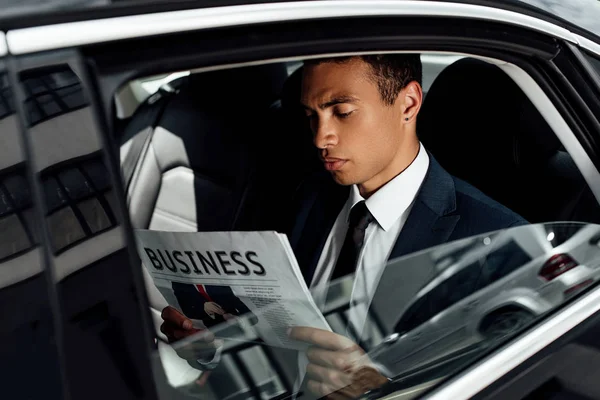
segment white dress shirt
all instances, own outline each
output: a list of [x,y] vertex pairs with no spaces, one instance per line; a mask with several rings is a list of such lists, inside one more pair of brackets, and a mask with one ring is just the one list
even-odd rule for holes
[[[369,197],[365,203],[375,220],[366,228],[364,244],[358,255],[358,260],[352,292],[351,304],[356,304],[350,312],[350,321],[358,331],[362,331],[368,307],[395,242],[407,219],[429,167],[429,157],[421,143],[418,155],[408,167]],[[330,279],[343,244],[348,227],[348,221],[350,210],[355,204],[365,199],[360,195],[357,185],[353,185],[348,199],[338,215],[326,241],[311,283],[311,291],[318,307],[324,306]]]

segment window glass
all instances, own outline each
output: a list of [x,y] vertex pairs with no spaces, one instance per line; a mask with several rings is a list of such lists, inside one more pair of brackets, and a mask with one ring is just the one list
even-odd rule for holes
[[[330,126],[329,137],[359,125],[364,109],[343,98],[317,100],[306,94],[307,70],[317,71],[328,61],[300,60],[210,71],[193,70],[183,75],[165,74],[125,83],[115,94],[115,135],[119,138],[122,181],[134,230],[178,232],[229,232],[270,231],[285,232],[313,299],[333,331],[352,339],[380,364],[395,383],[414,386],[452,375],[546,317],[595,283],[596,246],[573,244],[591,241],[600,207],[575,164],[542,115],[503,66],[463,55],[421,54],[423,97],[416,130],[420,144],[413,166],[426,155],[423,177],[439,167],[450,182],[427,189],[420,185],[415,192],[430,194],[430,201],[416,200],[408,209],[420,217],[404,219],[402,228],[383,229],[397,235],[386,244],[370,237],[360,258],[386,266],[382,274],[364,278],[364,289],[359,273],[369,274],[367,267],[357,270],[356,280],[327,281],[328,271],[314,252],[323,246],[328,255],[342,253],[347,227],[331,228],[350,192],[343,192],[352,182],[335,173],[339,161],[342,172],[345,160],[322,161],[322,157],[350,157],[351,152],[333,140],[318,150],[319,130]],[[213,311],[216,286],[177,280],[154,282],[147,276],[157,347],[153,357],[165,373],[171,387],[221,398],[252,396],[264,398],[289,395],[298,373],[299,358],[292,349],[274,349],[271,357],[268,345],[246,311],[249,325],[241,328]],[[188,345],[204,339],[176,339],[164,332],[169,323],[164,317],[168,304],[195,321],[197,327],[209,330],[225,343],[218,350],[190,360]],[[69,186],[70,174],[56,176],[68,197],[87,199],[89,208],[77,208],[90,231],[111,221],[88,191],[103,186]],[[168,85],[156,85],[150,96],[141,96],[129,114],[119,112],[140,83],[167,79]],[[192,265],[178,255],[171,260],[159,245],[152,257],[160,266]],[[464,112],[464,103],[474,108],[459,130],[448,135],[449,123]],[[250,100],[244,107],[231,109],[231,92]],[[368,152],[377,140],[365,140],[355,153]],[[105,176],[80,167],[92,182]],[[463,207],[481,210],[477,215],[460,214]],[[546,221],[583,221],[590,224],[550,223]],[[444,187],[453,187],[452,199],[445,198]],[[343,193],[340,204],[326,203]],[[244,294],[242,302],[251,302],[253,294]],[[320,226],[333,236],[320,237]],[[386,96],[376,84],[373,93]],[[323,210],[311,208],[314,204],[326,204]],[[272,161],[281,155],[285,166]],[[281,131],[289,142],[281,143]],[[441,201],[448,207],[436,210]],[[388,224],[376,218],[380,227]]]
[[408,310],[404,314],[397,326],[397,332],[408,332],[422,324],[433,316],[435,310],[432,309],[432,303],[429,296],[426,295],[421,298]]
[[496,249],[487,255],[483,261],[481,267],[481,272],[479,282],[479,287],[484,287],[494,283],[498,280],[503,278],[524,265],[532,259],[514,240],[510,240],[509,242]]
[[87,102],[84,97],[80,82],[71,69],[63,67],[58,67],[55,71],[49,72],[41,78],[35,74],[28,76],[24,76],[22,82],[27,97],[25,101],[25,108],[27,112],[29,125],[32,126],[42,121],[86,106]]
[[[384,336],[399,333],[403,336],[391,343],[384,341],[370,352],[387,364],[397,377],[420,376],[423,383],[433,378],[455,373],[470,364],[475,358],[483,356],[511,337],[521,334],[531,325],[557,309],[573,296],[588,289],[596,280],[596,266],[600,264],[600,249],[592,238],[598,234],[598,226],[578,224],[548,224],[543,226],[532,225],[511,229],[492,236],[480,237],[488,243],[465,254],[463,267],[445,269],[436,276],[412,284],[413,302],[399,317],[388,307],[394,303],[394,297],[400,297],[387,282],[400,278],[402,269],[415,269],[414,263],[418,258],[422,267],[427,256],[408,256],[389,263],[382,277],[370,310],[382,319],[398,318],[396,325],[389,323]],[[580,228],[558,248],[548,244],[546,229],[565,229],[570,225]],[[576,261],[565,265],[549,282],[546,277],[557,255]],[[449,354],[460,362],[448,371],[445,356]],[[414,365],[429,364],[431,369],[421,372]],[[416,344],[411,331],[418,332],[421,343]],[[477,286],[465,284],[475,275]],[[433,254],[448,243],[427,252]],[[428,350],[414,352],[415,345]],[[481,261],[467,264],[473,257]],[[404,387],[400,378],[398,390]],[[454,296],[461,300],[452,302]]]

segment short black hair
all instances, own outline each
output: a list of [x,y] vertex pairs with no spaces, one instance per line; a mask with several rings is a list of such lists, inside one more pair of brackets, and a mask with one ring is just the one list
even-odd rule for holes
[[421,85],[422,83],[422,66],[419,54],[376,54],[374,55],[364,55],[310,59],[305,61],[303,65],[317,65],[331,62],[341,64],[357,58],[361,59],[371,67],[373,81],[377,84],[382,100],[389,105],[393,105],[399,92],[411,82],[415,81]]

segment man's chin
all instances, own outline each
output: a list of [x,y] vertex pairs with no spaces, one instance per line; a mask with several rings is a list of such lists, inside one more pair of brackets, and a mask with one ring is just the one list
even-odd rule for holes
[[334,181],[338,184],[344,186],[349,186],[355,184],[355,183],[348,175],[341,173],[338,171],[332,171],[331,174]]

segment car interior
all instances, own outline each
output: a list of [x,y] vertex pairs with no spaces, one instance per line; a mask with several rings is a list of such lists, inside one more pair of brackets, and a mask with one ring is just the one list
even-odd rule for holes
[[[320,167],[309,129],[299,105],[301,68],[290,68],[290,63],[279,63],[202,73],[192,73],[163,85],[164,95],[157,102],[155,94],[144,101],[131,116],[118,124],[125,127],[120,135],[122,165],[136,163],[127,188],[133,226],[138,228],[192,230],[272,229],[284,232],[295,189],[304,178]],[[600,219],[597,202],[577,167],[543,117],[515,82],[497,66],[479,59],[455,57],[448,60],[442,71],[424,58],[424,86],[425,100],[419,116],[418,135],[425,147],[449,173],[468,182],[533,223],[560,221],[596,222]],[[131,151],[135,137],[148,126],[148,113],[154,119],[142,151]]]
[[[123,86],[115,97],[115,109],[120,118],[114,122],[119,143],[124,184],[133,228],[181,231],[273,230],[285,233],[290,226],[295,191],[302,181],[323,167],[312,143],[312,136],[299,101],[302,69],[301,61],[290,61],[206,72],[193,71],[140,78]],[[596,222],[600,219],[599,206],[578,168],[542,115],[512,78],[496,65],[480,59],[455,55],[423,54],[423,86],[425,99],[418,119],[418,135],[425,147],[445,169],[521,215],[531,223],[558,221]],[[190,368],[172,352],[161,361],[171,366],[171,384],[183,383],[191,373]],[[160,311],[166,304],[160,293],[146,285],[157,329],[160,324]],[[172,375],[175,368],[188,371]]]

